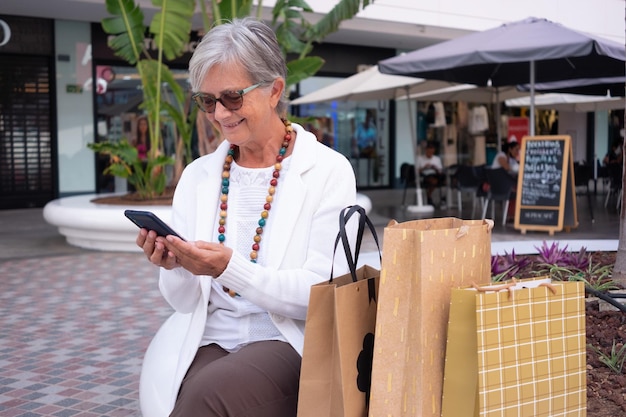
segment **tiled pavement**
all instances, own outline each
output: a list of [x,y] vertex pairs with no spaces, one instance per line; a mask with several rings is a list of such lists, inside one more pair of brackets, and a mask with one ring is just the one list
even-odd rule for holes
[[[171,311],[159,293],[157,286],[157,270],[139,254],[90,251],[69,246],[53,227],[44,222],[41,209],[0,211],[0,417],[28,417],[51,416],[65,417],[140,416],[138,404],[138,385],[142,356],[152,336]],[[571,233],[558,233],[553,239],[618,239],[619,219],[615,209],[603,209],[603,197],[600,193],[595,200],[595,223],[590,223],[585,201],[579,198],[579,227]],[[371,216],[382,239],[384,226],[391,217],[401,222],[412,218],[398,206],[402,196],[397,189],[368,192],[374,204]],[[522,236],[510,226],[495,225],[492,241],[515,241],[526,239],[548,239],[547,234]],[[462,217],[454,209],[445,211],[436,210],[435,216]],[[370,241],[365,250],[374,250]]]
[[2,334],[0,338],[0,415],[8,417],[56,416],[61,417],[140,416],[138,404],[138,379],[143,353],[149,341],[170,311],[157,289],[157,270],[138,254],[126,254],[93,252],[74,255],[39,258],[26,258],[0,262],[0,311]]

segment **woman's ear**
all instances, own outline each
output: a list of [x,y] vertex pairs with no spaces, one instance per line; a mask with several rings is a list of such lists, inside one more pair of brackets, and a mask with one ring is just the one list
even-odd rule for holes
[[271,105],[276,108],[284,92],[286,85],[285,79],[279,77],[274,80],[272,86],[270,98]]

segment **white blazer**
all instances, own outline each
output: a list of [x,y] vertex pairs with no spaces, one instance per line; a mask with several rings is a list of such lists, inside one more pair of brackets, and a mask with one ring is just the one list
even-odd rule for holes
[[[356,181],[352,167],[346,157],[318,142],[315,136],[296,124],[292,124],[297,134],[288,171],[281,174],[269,222],[275,222],[267,241],[266,266],[260,266],[238,253],[234,253],[228,266],[217,281],[268,312],[277,328],[296,351],[302,354],[305,321],[311,285],[329,279],[340,211],[347,206],[356,204]],[[140,405],[144,417],[167,417],[173,408],[181,382],[199,347],[205,326],[212,276],[195,276],[181,267],[171,271],[161,270],[159,284],[162,294],[175,311],[161,327],[151,342],[144,357],[140,381]],[[221,177],[224,159],[230,144],[225,140],[214,153],[199,158],[186,167],[176,190],[173,202],[172,227],[188,240],[214,241],[216,212],[221,191]],[[347,273],[345,258],[339,248],[334,271],[335,277]]]

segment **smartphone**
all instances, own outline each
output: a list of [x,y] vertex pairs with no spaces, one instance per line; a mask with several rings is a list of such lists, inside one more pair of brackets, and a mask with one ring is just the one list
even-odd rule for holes
[[186,240],[176,232],[162,220],[152,212],[136,210],[125,210],[124,214],[128,218],[140,228],[144,228],[148,230],[154,230],[158,236],[162,236],[173,235],[178,237],[183,240]]

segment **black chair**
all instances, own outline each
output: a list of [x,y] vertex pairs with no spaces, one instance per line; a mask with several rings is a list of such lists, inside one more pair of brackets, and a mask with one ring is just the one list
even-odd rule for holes
[[456,184],[457,194],[457,200],[458,210],[462,215],[462,201],[463,193],[471,194],[472,200],[472,213],[471,217],[473,218],[478,201],[480,200],[482,208],[484,195],[481,195],[481,188],[483,181],[482,177],[483,177],[484,166],[478,166],[458,165],[454,176]]
[[[592,222],[595,222],[593,211],[593,206],[590,188],[589,185],[589,181],[593,179],[592,167],[588,165],[575,162],[574,165],[574,182],[576,188],[583,187],[587,196],[588,203]],[[577,197],[579,194],[577,191]]]
[[619,209],[621,201],[622,189],[622,164],[607,164],[607,170],[610,184],[605,201],[604,207],[606,208],[611,196],[615,196],[617,200],[616,209]]
[[[411,188],[416,191],[417,185],[416,180],[415,165],[407,163],[403,163],[400,168],[400,180],[403,187],[403,193],[402,206],[404,206],[406,201],[407,189]],[[443,193],[446,186],[446,177],[444,173],[438,176],[438,187],[440,191],[440,199],[443,200]],[[423,176],[420,180],[420,184],[423,189],[427,186],[424,183],[424,179]]]
[[598,180],[601,182],[602,188],[604,191],[610,183],[610,177],[609,179],[608,168],[604,165],[603,165],[599,159],[596,159],[596,178],[594,178],[594,194],[597,194],[597,184]]
[[405,204],[407,189],[410,188],[416,189],[417,185],[416,182],[415,167],[416,166],[408,163],[403,163],[400,168],[400,179],[403,186],[403,193],[402,206],[406,205]]
[[485,169],[484,171],[489,187],[483,208],[482,219],[486,219],[486,215],[490,202],[492,205],[492,218],[495,219],[495,202],[501,202],[503,208],[502,221],[502,225],[506,224],[509,203],[515,183],[514,179],[507,172],[504,168],[498,168],[496,169]]

